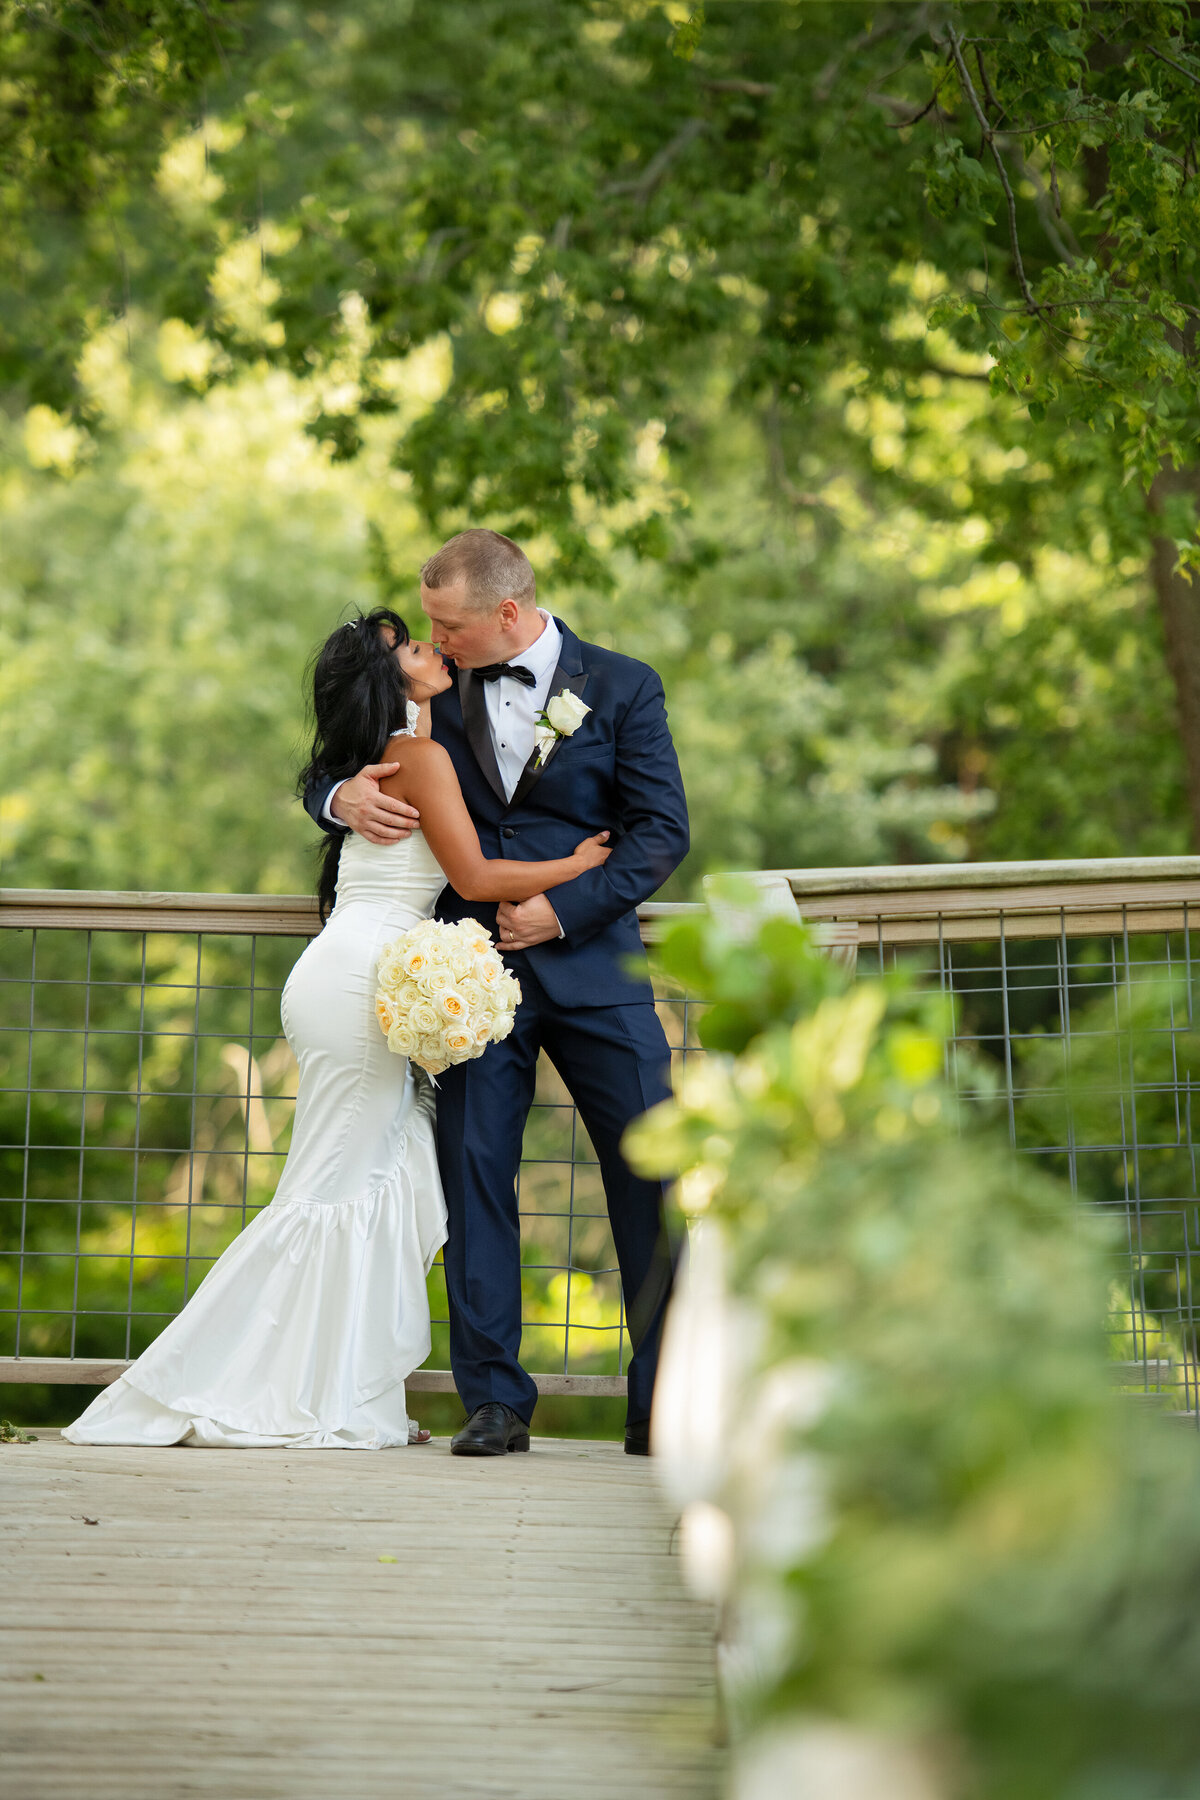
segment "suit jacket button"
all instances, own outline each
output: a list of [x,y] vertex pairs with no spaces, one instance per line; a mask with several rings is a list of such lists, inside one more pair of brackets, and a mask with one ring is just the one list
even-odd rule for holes
[[502,830],[502,836],[506,839],[511,839],[515,837],[516,833],[514,829],[510,827],[504,827]]

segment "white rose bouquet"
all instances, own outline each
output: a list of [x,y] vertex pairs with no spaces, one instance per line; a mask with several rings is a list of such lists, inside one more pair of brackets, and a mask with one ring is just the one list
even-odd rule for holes
[[450,1066],[480,1056],[490,1043],[501,1041],[511,1032],[521,992],[518,981],[506,971],[487,929],[470,919],[450,924],[427,919],[384,946],[377,961],[376,1015],[390,1050],[413,1061],[434,1076]]

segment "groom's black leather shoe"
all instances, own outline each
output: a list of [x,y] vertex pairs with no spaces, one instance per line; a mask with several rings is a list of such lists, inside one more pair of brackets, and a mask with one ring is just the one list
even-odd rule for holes
[[639,1421],[639,1422],[627,1424],[625,1429],[624,1448],[626,1454],[645,1456],[650,1456],[650,1430],[649,1421]]
[[511,1451],[528,1451],[530,1447],[529,1426],[509,1406],[499,1402],[489,1402],[478,1407],[451,1441],[451,1454],[463,1456],[496,1456]]

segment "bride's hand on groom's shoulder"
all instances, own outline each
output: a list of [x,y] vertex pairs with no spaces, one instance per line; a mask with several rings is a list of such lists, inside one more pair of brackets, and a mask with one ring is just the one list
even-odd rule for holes
[[398,771],[399,764],[393,762],[367,766],[339,787],[330,804],[330,809],[341,822],[373,844],[385,845],[406,840],[419,823],[420,813],[409,804],[380,792],[380,782]]

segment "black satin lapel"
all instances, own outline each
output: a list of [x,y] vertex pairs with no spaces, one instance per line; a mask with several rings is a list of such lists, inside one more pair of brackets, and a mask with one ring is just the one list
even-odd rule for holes
[[[509,806],[515,806],[525,799],[540,779],[545,770],[566,739],[558,736],[548,750],[545,759],[535,767],[536,749],[525,766]],[[569,674],[560,662],[552,680],[547,703],[566,688],[581,699],[588,680],[587,674],[581,671]]]
[[483,774],[499,799],[504,803],[506,798],[489,730],[483,684],[468,670],[460,670],[458,677],[458,685],[465,730],[469,743]]

